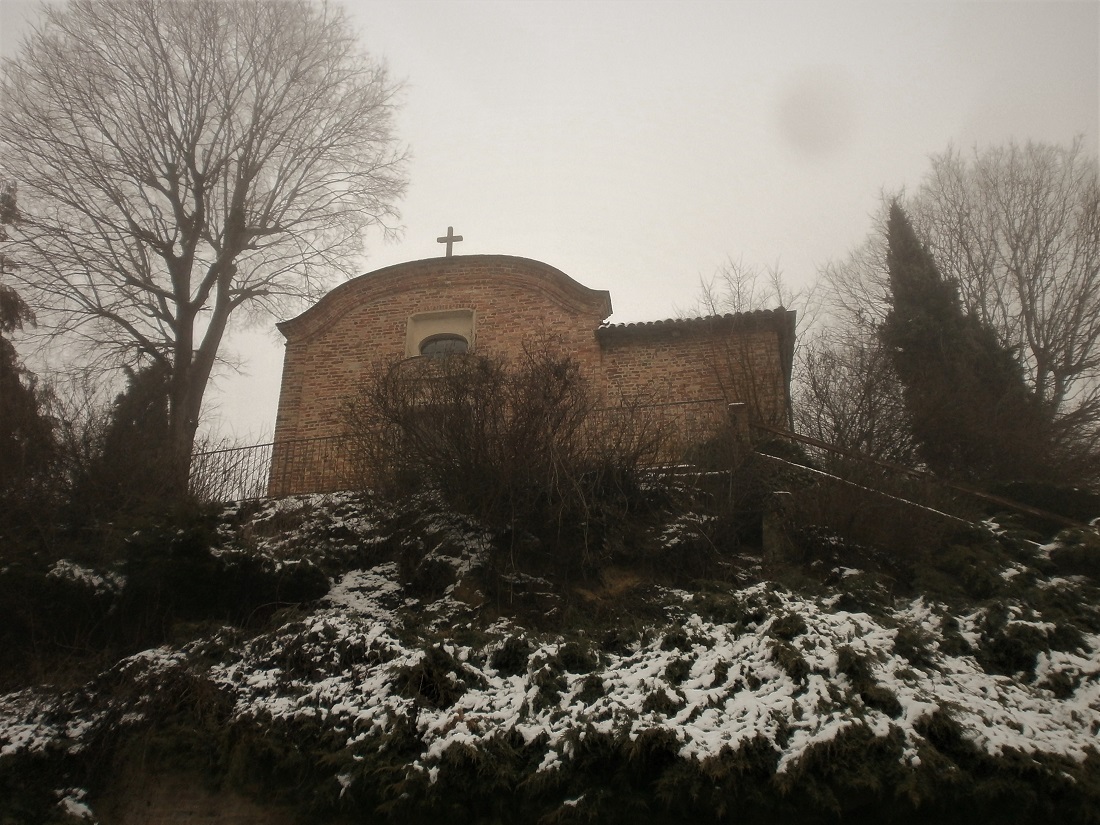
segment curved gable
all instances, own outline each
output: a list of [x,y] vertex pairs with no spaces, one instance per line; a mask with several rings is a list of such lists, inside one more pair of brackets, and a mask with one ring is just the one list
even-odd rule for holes
[[553,266],[531,259],[500,255],[462,255],[401,263],[359,276],[334,288],[313,306],[297,317],[277,324],[286,339],[292,342],[306,340],[356,307],[381,303],[410,289],[427,284],[435,288],[455,287],[486,280],[543,296],[572,312],[595,315],[602,320],[612,314],[610,296],[606,290],[594,290],[584,286]]

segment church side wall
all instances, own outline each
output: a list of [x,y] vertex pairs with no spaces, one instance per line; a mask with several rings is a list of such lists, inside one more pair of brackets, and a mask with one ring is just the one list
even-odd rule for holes
[[602,369],[610,400],[619,395],[644,398],[650,404],[719,399],[724,403],[744,402],[751,418],[771,424],[785,424],[787,415],[786,383],[782,366],[777,332],[771,328],[745,331],[701,329],[651,332],[643,328],[637,332],[617,330],[603,342]]
[[[787,414],[786,388],[777,333],[774,329],[736,330],[701,324],[691,326],[604,330],[602,370],[609,405],[622,401],[647,405],[636,413],[649,425],[655,425],[661,434],[658,459],[674,463],[696,460],[716,437],[723,444],[733,430],[742,431],[750,419],[785,426]],[[730,403],[744,403],[734,418]]]

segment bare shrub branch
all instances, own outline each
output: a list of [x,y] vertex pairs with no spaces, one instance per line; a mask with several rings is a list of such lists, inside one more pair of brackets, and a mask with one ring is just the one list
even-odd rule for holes
[[643,414],[640,404],[627,400],[614,409],[597,408],[597,397],[574,359],[540,347],[529,347],[514,362],[474,355],[408,359],[382,371],[348,403],[344,414],[362,484],[394,496],[418,490],[437,490],[449,504],[501,530],[532,532],[583,565],[597,563],[601,550],[598,533],[613,513],[627,512],[638,503],[643,471],[654,466],[663,454],[668,427]]

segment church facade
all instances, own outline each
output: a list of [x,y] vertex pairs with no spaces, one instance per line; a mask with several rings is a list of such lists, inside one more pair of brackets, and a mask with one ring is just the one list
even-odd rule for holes
[[[626,324],[606,324],[612,310],[609,292],[587,288],[551,265],[524,258],[500,255],[462,255],[428,259],[390,266],[342,283],[300,316],[278,324],[286,345],[269,486],[270,495],[318,491],[339,482],[322,464],[339,460],[345,402],[379,371],[401,360],[454,352],[467,352],[504,358],[547,340],[576,359],[595,390],[612,406],[625,398],[663,409],[666,414],[721,417],[729,404],[740,404],[749,417],[773,425],[786,426],[790,412],[790,378],[794,341],[794,312],[781,310]],[[332,443],[329,450],[301,449],[325,439]]]

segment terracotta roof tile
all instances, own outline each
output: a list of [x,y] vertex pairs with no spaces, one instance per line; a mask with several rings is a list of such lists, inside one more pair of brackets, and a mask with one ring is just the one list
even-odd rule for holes
[[646,321],[614,324],[602,323],[596,333],[602,337],[624,334],[658,334],[701,329],[717,325],[733,325],[750,327],[787,320],[787,310],[780,308],[773,310],[756,310],[748,312]]

